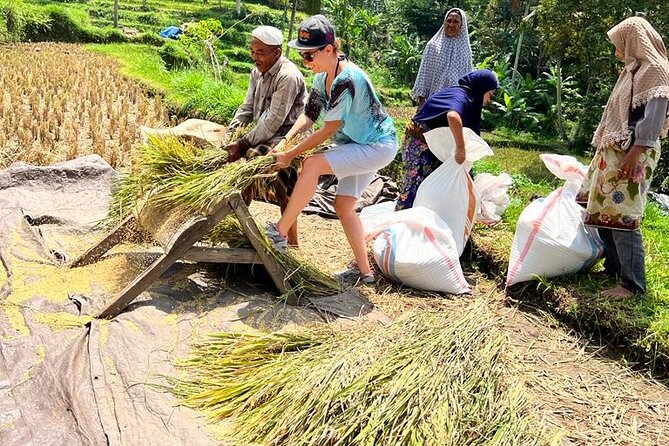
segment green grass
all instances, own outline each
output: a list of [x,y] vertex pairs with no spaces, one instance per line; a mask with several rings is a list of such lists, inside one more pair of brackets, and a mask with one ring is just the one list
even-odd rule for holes
[[154,47],[143,45],[113,44],[104,45],[100,44],[91,44],[86,46],[88,49],[111,56],[120,61],[123,67],[122,70],[123,74],[136,80],[161,93],[166,93],[170,87],[171,81],[170,82],[171,75],[165,68],[163,61]]
[[[511,287],[509,293],[523,301],[551,309],[556,313],[587,331],[601,335],[607,340],[626,346],[625,358],[631,361],[642,361],[653,371],[663,374],[669,373],[669,271],[666,266],[669,262],[669,216],[663,213],[657,204],[650,202],[647,207],[642,229],[646,253],[646,270],[649,289],[647,294],[622,301],[607,300],[599,297],[599,292],[614,285],[612,281],[593,277],[586,273],[573,274],[534,282],[528,282]],[[561,183],[547,171],[538,157],[540,152],[513,148],[496,148],[494,157],[480,161],[475,167],[475,172],[510,173],[514,179],[514,185],[511,190],[512,202],[499,225],[490,228],[478,227],[474,232],[473,240],[481,263],[486,265],[501,285],[504,284],[515,224],[520,213],[534,196],[545,196]]]
[[496,128],[494,131],[486,133],[486,140],[492,145],[499,147],[507,147],[524,149],[539,150],[546,152],[565,154],[569,152],[565,144],[554,139],[546,138],[531,133],[519,131],[516,129]]
[[86,45],[89,49],[111,56],[121,61],[124,74],[137,80],[156,92],[164,96],[168,104],[180,116],[198,117],[224,123],[229,121],[237,108],[243,101],[248,80],[248,75],[239,75],[227,72],[227,76],[220,84],[215,81],[213,74],[209,74],[201,70],[184,70],[170,71],[166,70],[156,48],[144,45],[118,44]]

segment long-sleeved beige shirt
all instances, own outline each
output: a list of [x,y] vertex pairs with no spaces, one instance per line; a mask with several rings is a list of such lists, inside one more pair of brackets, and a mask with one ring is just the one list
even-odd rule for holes
[[307,92],[304,78],[296,65],[282,55],[277,62],[263,75],[256,67],[251,73],[245,101],[236,112],[228,128],[228,133],[232,133],[239,126],[255,122],[254,128],[238,141],[242,150],[264,143],[271,143],[288,132],[303,110],[307,96]]

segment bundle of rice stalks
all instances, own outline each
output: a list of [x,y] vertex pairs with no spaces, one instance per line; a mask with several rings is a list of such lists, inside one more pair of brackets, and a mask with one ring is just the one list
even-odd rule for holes
[[299,297],[305,296],[312,297],[318,297],[331,296],[341,292],[341,285],[339,281],[332,276],[324,273],[310,262],[291,251],[284,253],[276,250],[271,246],[271,242],[265,237],[262,231],[263,236],[261,241],[267,250],[277,261],[286,273],[286,278],[291,286],[291,293]]
[[[241,159],[231,163],[226,163],[229,155],[224,149],[208,147],[203,148],[173,136],[151,136],[133,162],[134,169],[130,174],[121,176],[116,187],[109,217],[115,221],[132,211],[142,197],[148,197],[153,202],[167,209],[180,205],[185,205],[197,211],[206,212],[214,203],[242,192],[256,181],[263,188],[269,187],[269,180],[277,176],[277,171],[272,168],[274,157],[269,155],[256,157],[249,160]],[[288,150],[300,142],[302,138],[294,138],[285,145],[283,150]],[[304,154],[294,161],[297,166],[302,158],[319,150],[317,149]],[[248,131],[244,127],[237,132]]]
[[[340,283],[333,277],[324,273],[312,264],[291,250],[285,254],[274,249],[262,230],[258,227],[258,231],[261,235],[261,241],[266,250],[271,254],[286,273],[286,278],[291,288],[291,294],[297,297],[307,296],[312,297],[329,296],[339,293],[341,289]],[[233,248],[250,247],[250,243],[243,232],[240,224],[236,217],[230,215],[218,225],[208,234],[208,241],[214,245],[224,243]]]
[[387,326],[367,324],[345,332],[332,332],[325,328],[314,328],[305,333],[235,334],[219,333],[196,347],[190,359],[180,364],[188,378],[174,382],[174,391],[186,405],[204,410],[214,419],[230,418],[233,444],[292,445],[453,445],[549,445],[537,420],[527,415],[528,404],[519,383],[511,379],[502,357],[503,344],[483,304],[479,303],[461,315],[427,314],[407,314]]
[[250,243],[243,232],[239,221],[233,215],[229,215],[211,230],[207,236],[207,240],[213,245],[227,244],[228,247],[235,248],[250,247]]
[[219,169],[209,172],[198,172],[182,173],[165,180],[159,188],[153,189],[155,193],[151,195],[150,200],[162,207],[169,208],[179,205],[185,205],[195,210],[205,212],[222,199],[230,198],[234,195],[242,193],[250,184],[258,178],[274,177],[277,173],[270,168],[274,163],[274,156],[261,156],[248,160],[242,159],[225,165]]
[[178,180],[192,175],[198,178],[216,170],[225,165],[229,154],[221,149],[208,147],[204,148],[171,136],[150,136],[148,141],[134,158],[132,171],[119,177],[116,183],[109,214],[109,219],[112,224],[133,212],[140,200],[145,197],[168,192]]

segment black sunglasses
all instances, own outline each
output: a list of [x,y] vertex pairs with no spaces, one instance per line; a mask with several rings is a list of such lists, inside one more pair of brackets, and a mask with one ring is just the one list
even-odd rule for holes
[[312,62],[313,60],[314,54],[318,51],[322,51],[327,45],[324,46],[319,48],[318,48],[311,52],[301,52],[299,53],[303,60],[307,62]]

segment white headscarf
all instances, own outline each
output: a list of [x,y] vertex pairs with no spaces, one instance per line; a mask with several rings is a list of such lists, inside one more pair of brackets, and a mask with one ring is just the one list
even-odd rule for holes
[[426,45],[417,77],[411,95],[414,100],[420,96],[425,98],[445,87],[456,85],[459,78],[472,71],[472,55],[468,31],[467,20],[464,11],[458,8],[453,8],[446,13],[444,20],[453,12],[459,12],[462,19],[462,26],[459,34],[455,37],[448,37],[445,33],[444,24]]
[[[599,125],[594,135],[592,143],[596,148],[603,148],[615,144],[619,145],[631,137],[632,131],[628,125],[631,110],[646,104],[653,98],[669,98],[669,63],[664,43],[655,29],[642,17],[631,17],[618,24],[608,32],[608,36],[618,50],[624,54],[625,67],[611,93]],[[659,137],[665,137],[669,131],[669,118],[666,118]]]

